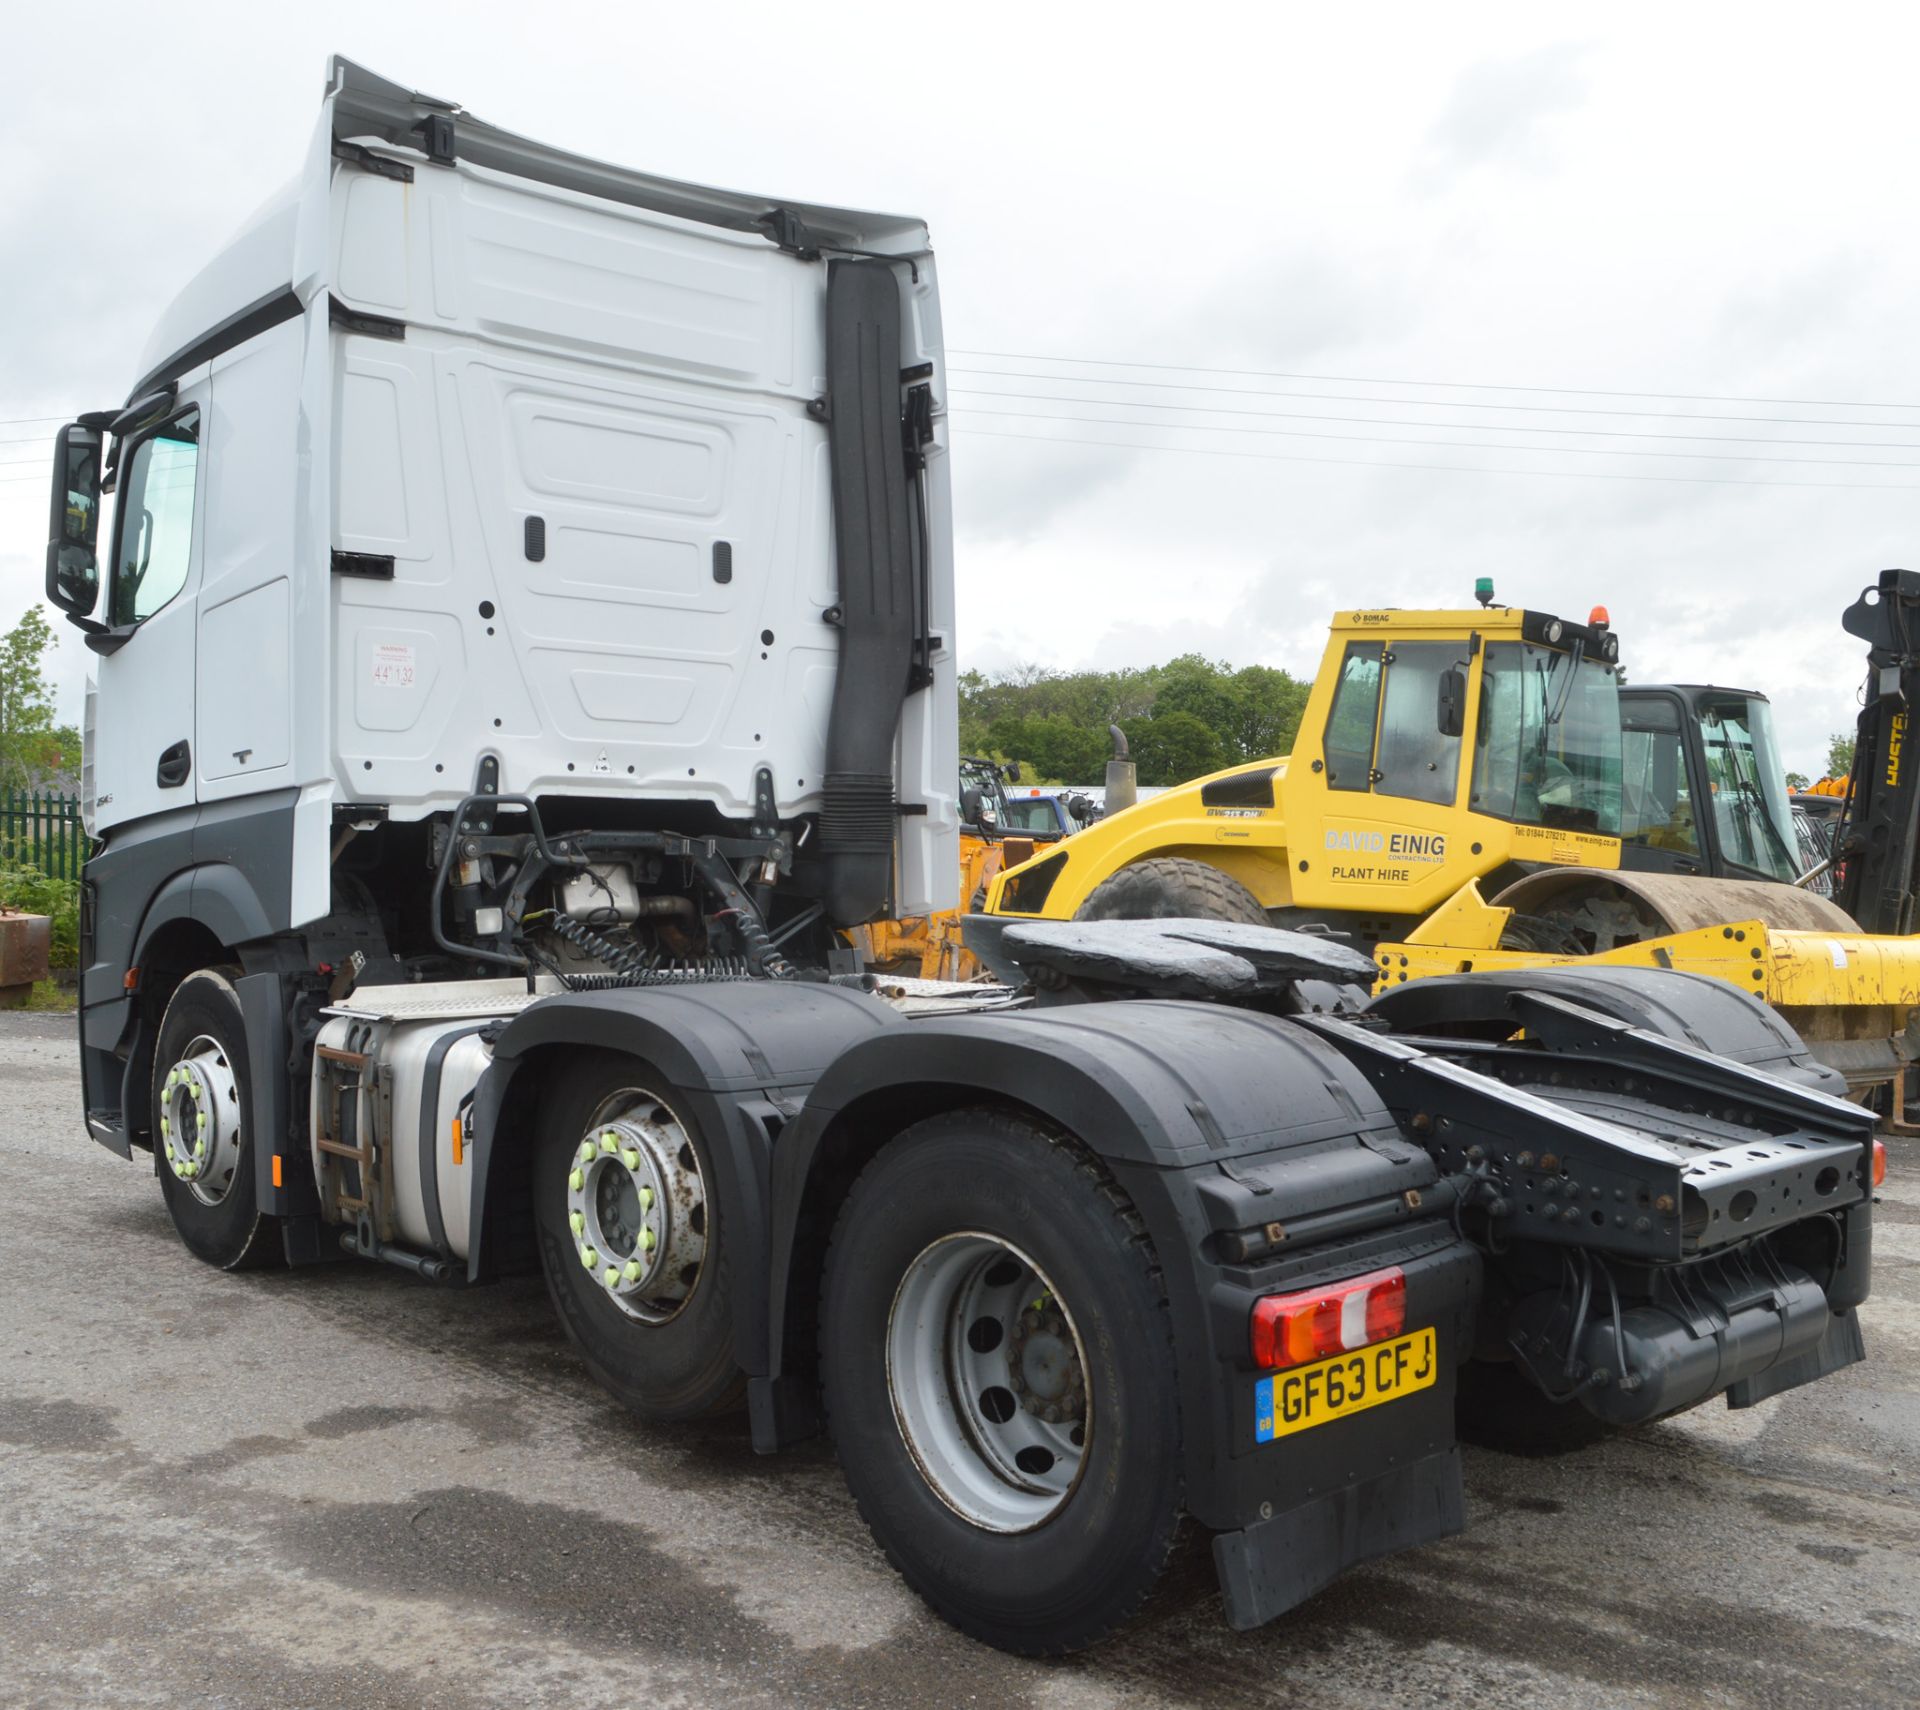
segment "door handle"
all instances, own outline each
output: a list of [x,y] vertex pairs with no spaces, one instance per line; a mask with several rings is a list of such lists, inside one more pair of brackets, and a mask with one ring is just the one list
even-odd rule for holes
[[182,786],[190,776],[191,760],[189,743],[183,739],[164,750],[159,758],[156,774],[156,784],[162,788],[172,788]]

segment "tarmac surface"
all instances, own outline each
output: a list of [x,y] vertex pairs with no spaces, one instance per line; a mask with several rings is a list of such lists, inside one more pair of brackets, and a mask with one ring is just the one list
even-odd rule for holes
[[667,1429],[639,1425],[596,1390],[564,1340],[536,1278],[462,1294],[359,1263],[229,1278],[196,1263],[177,1242],[147,1164],[120,1161],[83,1132],[70,1017],[0,1015],[0,1703],[8,1706],[421,1707],[938,1706],[1640,1706],[1913,1706],[1920,1684],[1920,1142],[1897,1141],[1878,1219],[1866,1365],[1738,1414],[1718,1406],[1552,1461],[1468,1451],[1468,1530],[1455,1539],[1354,1570],[1305,1607],[1253,1634],[1233,1634],[1199,1571],[1109,1646],[1067,1663],[1025,1663],[971,1643],[929,1615],[868,1541],[827,1446],[757,1458],[741,1424]]

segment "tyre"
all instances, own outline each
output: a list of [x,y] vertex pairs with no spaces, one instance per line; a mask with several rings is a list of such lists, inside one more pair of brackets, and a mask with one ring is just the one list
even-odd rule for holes
[[1182,1516],[1182,1428],[1169,1314],[1159,1270],[1140,1219],[1107,1174],[1058,1133],[1020,1116],[977,1109],[918,1122],[882,1150],[849,1190],[826,1258],[821,1341],[824,1400],[843,1471],[864,1519],[891,1563],[940,1616],[978,1639],[1019,1654],[1054,1655],[1093,1645],[1127,1619],[1151,1593],[1175,1550]]
[[157,1169],[167,1208],[182,1242],[198,1259],[223,1269],[234,1270],[265,1265],[284,1256],[279,1220],[259,1211],[255,1157],[259,1137],[251,1132],[250,1073],[241,1009],[232,981],[238,969],[208,969],[191,973],[175,990],[164,1010],[155,1046],[151,1101]]
[[1126,867],[1106,878],[1085,900],[1075,914],[1077,920],[1152,919],[1182,918],[1230,921],[1259,925],[1268,925],[1267,912],[1246,887],[1222,871],[1198,861],[1171,857],[1145,860]]
[[639,1061],[614,1052],[574,1056],[554,1080],[534,1149],[531,1194],[542,1266],[556,1311],[598,1383],[643,1419],[666,1421],[697,1418],[739,1405],[745,1380],[738,1369],[711,1150],[679,1095]]
[[1551,1456],[1592,1446],[1620,1429],[1594,1416],[1575,1401],[1556,1404],[1537,1388],[1520,1368],[1509,1362],[1471,1359],[1460,1369],[1456,1405],[1456,1428],[1463,1442],[1529,1457]]

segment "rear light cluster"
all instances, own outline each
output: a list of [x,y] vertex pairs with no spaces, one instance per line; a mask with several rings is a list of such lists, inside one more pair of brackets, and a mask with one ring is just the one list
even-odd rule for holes
[[1877,1138],[1872,1141],[1872,1184],[1876,1187],[1884,1185],[1887,1174],[1887,1151],[1884,1141]]
[[1272,1369],[1308,1363],[1400,1334],[1406,1324],[1406,1284],[1403,1270],[1396,1265],[1321,1288],[1263,1298],[1254,1305],[1251,1321],[1252,1358],[1258,1367]]

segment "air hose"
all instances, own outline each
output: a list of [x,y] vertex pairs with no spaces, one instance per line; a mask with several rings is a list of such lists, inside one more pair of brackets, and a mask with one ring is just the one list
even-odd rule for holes
[[706,959],[664,966],[651,964],[636,947],[620,945],[572,917],[555,912],[546,922],[556,935],[581,952],[602,962],[615,971],[609,974],[577,974],[556,970],[569,991],[588,991],[743,980],[754,976],[742,961]]

